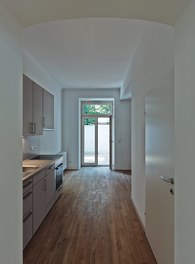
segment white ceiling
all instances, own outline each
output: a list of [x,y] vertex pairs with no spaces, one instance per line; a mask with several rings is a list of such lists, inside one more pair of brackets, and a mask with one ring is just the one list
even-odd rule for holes
[[132,56],[135,50],[141,35],[144,29],[145,22],[141,21],[122,19],[117,19],[96,18],[92,19],[80,19],[68,20],[45,23],[24,29],[24,47],[59,84],[63,88],[117,88],[121,87],[123,81],[129,65]]
[[[188,0],[82,0],[9,0],[3,0],[7,6],[24,27],[23,44],[27,52],[60,84],[61,88],[117,88],[122,86],[133,55],[143,32],[145,23],[144,19],[165,23],[173,26]],[[134,19],[141,19],[143,20],[132,20]]]
[[122,18],[138,19],[155,21],[171,25],[175,23],[177,18],[183,9],[185,5],[190,0],[78,0],[9,0],[3,0],[20,22],[25,26],[29,26],[49,21],[78,18],[103,17]]

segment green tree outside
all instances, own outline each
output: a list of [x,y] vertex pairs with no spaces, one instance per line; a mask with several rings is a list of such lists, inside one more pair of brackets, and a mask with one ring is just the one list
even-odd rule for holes
[[[105,104],[94,105],[96,104],[84,104],[83,107],[83,114],[94,115],[102,115],[111,114],[112,110],[112,106],[107,104],[103,105]],[[94,125],[95,123],[95,119],[91,118],[86,118],[85,121],[84,125]]]

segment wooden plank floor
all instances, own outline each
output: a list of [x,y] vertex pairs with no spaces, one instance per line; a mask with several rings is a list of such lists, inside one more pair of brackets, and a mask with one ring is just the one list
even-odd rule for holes
[[65,175],[65,180],[63,189],[63,193],[33,238],[24,251],[24,264],[32,263],[41,264],[124,264],[157,264],[151,251],[140,224],[138,220],[130,200],[130,176],[124,173],[111,171],[107,168],[102,167],[98,168],[83,168],[79,171],[67,172]]

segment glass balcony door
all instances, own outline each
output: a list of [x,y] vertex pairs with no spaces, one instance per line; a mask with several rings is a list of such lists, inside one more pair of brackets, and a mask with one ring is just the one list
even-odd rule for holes
[[98,142],[97,133],[97,117],[82,117],[82,166],[97,166],[98,162],[97,153],[97,140]]
[[98,165],[101,166],[109,166],[110,160],[110,117],[98,117]]
[[110,146],[111,142],[110,137],[111,139],[110,132],[110,117],[99,117],[96,116],[92,117],[82,117],[82,166],[109,166],[110,164],[110,152],[111,154]]

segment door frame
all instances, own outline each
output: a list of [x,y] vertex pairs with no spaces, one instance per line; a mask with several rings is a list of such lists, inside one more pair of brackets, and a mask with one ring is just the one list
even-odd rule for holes
[[[78,147],[79,151],[78,152],[78,168],[80,169],[82,165],[82,106],[83,102],[91,104],[91,103],[96,104],[112,103],[112,115],[98,115],[98,117],[110,117],[110,132],[111,130],[110,139],[110,161],[108,166],[109,166],[111,170],[113,170],[115,165],[115,99],[113,98],[79,98],[78,101]],[[94,119],[94,115],[90,117],[93,117]],[[91,164],[88,166],[92,166]]]
[[[112,167],[112,146],[112,128],[111,123],[112,125],[111,119],[112,121],[112,115],[84,115],[82,116],[81,117],[81,166],[85,167],[90,166],[109,166],[111,169]],[[98,162],[98,153],[99,155],[98,146],[98,123],[98,118],[109,118],[109,164],[107,165],[99,165]],[[91,163],[85,163],[84,160],[84,119],[86,118],[90,118],[95,119],[95,162]]]
[[113,119],[111,115],[110,118],[109,122],[110,121],[109,123],[110,135],[110,139],[109,148],[110,148],[109,151],[109,157],[110,155],[109,160],[109,167],[111,171],[112,169],[113,159],[112,161],[113,153],[112,155],[113,151],[112,152],[113,148],[112,146],[113,144],[113,139],[112,135],[113,137],[112,128],[113,128],[112,123],[113,123],[112,120]]

